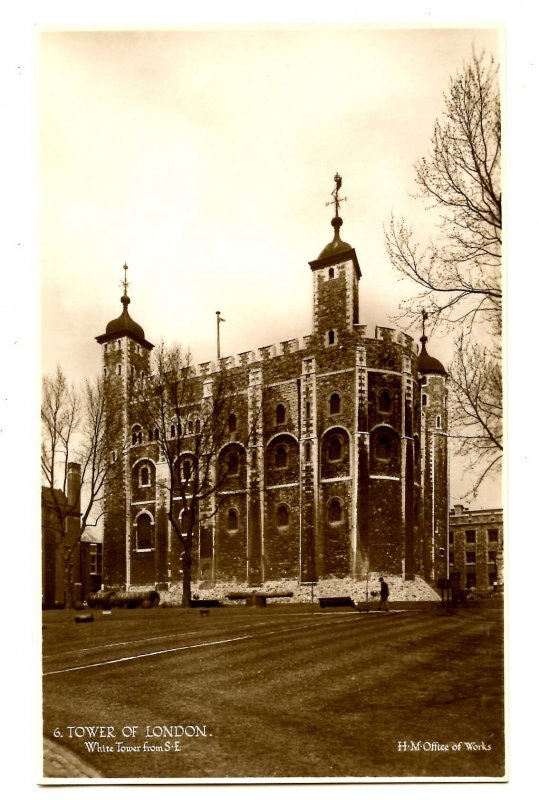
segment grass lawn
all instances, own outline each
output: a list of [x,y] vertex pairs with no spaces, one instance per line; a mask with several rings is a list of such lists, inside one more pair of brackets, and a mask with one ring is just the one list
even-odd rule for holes
[[353,610],[313,613],[308,605],[284,605],[260,609],[236,607],[213,609],[207,616],[194,609],[113,610],[110,616],[94,611],[95,623],[74,625],[74,611],[44,611],[44,735],[67,747],[108,778],[203,778],[499,777],[504,775],[503,691],[503,611],[495,608],[462,609],[452,615],[437,607],[391,613],[360,614]]

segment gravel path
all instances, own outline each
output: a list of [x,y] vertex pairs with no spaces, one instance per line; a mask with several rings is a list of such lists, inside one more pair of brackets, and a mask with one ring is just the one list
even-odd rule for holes
[[45,778],[94,778],[101,777],[100,773],[87,764],[79,757],[66,748],[51,740],[45,738],[43,748],[43,773]]

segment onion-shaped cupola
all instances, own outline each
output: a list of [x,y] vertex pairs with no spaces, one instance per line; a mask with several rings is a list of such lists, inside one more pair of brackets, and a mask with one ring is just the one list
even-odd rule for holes
[[426,349],[426,345],[428,338],[425,333],[425,322],[428,315],[423,309],[422,313],[423,321],[423,333],[420,340],[422,346],[417,361],[417,368],[419,372],[425,375],[428,374],[437,374],[447,376],[447,373],[443,365],[440,361],[429,354]]
[[[107,324],[105,333],[95,338],[100,344],[111,340],[120,338],[124,336],[128,336],[138,343],[146,347],[153,348],[153,345],[145,339],[145,334],[143,328],[135,321],[131,317],[128,311],[128,306],[131,302],[127,292],[127,280],[125,276],[123,283],[124,291],[121,301],[123,309],[121,314]],[[127,275],[127,263],[123,267]]]

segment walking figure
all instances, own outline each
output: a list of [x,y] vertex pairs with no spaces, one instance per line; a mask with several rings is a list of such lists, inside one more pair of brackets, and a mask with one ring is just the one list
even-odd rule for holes
[[379,610],[389,611],[388,606],[389,588],[387,583],[385,582],[383,577],[379,577],[380,585],[380,601]]

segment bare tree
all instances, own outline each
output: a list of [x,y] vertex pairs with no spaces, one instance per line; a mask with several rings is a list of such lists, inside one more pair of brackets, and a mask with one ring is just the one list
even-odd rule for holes
[[[251,423],[237,428],[231,441],[231,423],[238,411],[240,394],[230,372],[225,369],[204,378],[195,375],[190,353],[177,346],[166,347],[162,342],[152,353],[152,378],[140,380],[135,390],[138,417],[159,441],[162,458],[167,465],[167,478],[159,485],[166,498],[167,515],[170,525],[182,547],[182,606],[191,606],[191,594],[193,551],[196,530],[217,513],[221,500],[220,490],[224,487],[229,476],[239,468],[238,459],[247,459],[247,449],[256,421],[256,413]],[[240,446],[225,460],[217,458],[223,447],[232,441]]]
[[[502,324],[501,252],[502,242],[502,213],[500,179],[501,133],[498,69],[494,59],[484,54],[473,57],[451,81],[445,100],[445,114],[435,122],[431,153],[416,164],[417,199],[423,200],[434,218],[437,234],[426,244],[420,245],[415,239],[413,229],[402,220],[392,217],[385,233],[387,251],[393,265],[404,277],[414,282],[419,291],[402,303],[399,319],[418,324],[422,308],[426,309],[433,324],[456,334],[456,353],[450,372],[454,411],[453,424],[454,434],[461,439],[460,452],[470,457],[472,465],[479,470],[479,482],[474,484],[474,491],[486,475],[500,465],[502,447],[502,401],[500,336]],[[488,381],[488,415],[477,399],[478,381]],[[499,423],[493,425],[493,414]]]
[[[88,528],[95,527],[103,513],[102,504],[105,494],[107,477],[113,465],[108,451],[106,434],[111,435],[122,430],[121,408],[116,411],[109,401],[105,421],[105,394],[103,378],[86,381],[81,391],[77,391],[68,381],[61,368],[57,367],[56,374],[43,378],[41,416],[42,426],[41,465],[45,486],[49,489],[48,498],[56,520],[56,529],[60,532],[63,542],[62,554],[64,566],[65,600],[66,607],[72,607],[74,596],[73,573],[75,555],[83,535]],[[68,486],[69,470],[72,463],[80,465],[80,481],[73,492]],[[67,537],[67,521],[74,516],[78,517],[78,524],[73,535]]]

